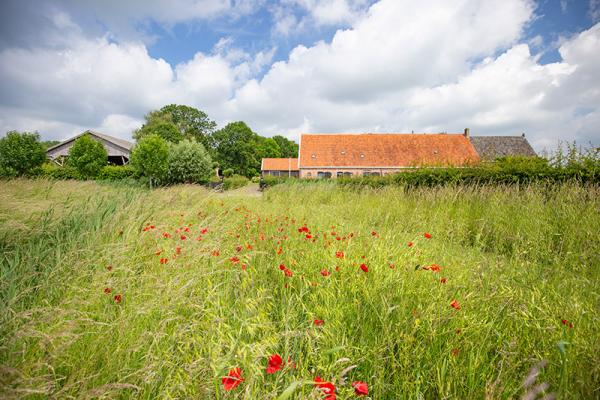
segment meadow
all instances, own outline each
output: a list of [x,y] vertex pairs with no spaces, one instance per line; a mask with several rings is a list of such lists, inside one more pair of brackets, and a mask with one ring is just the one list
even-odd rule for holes
[[470,399],[547,398],[583,399],[600,398],[600,188],[573,184],[509,186],[448,186],[405,190],[401,187],[352,189],[325,182],[311,185],[280,184],[256,196],[234,191],[223,195],[190,185],[151,190],[126,185],[86,182],[15,179],[0,182],[0,398],[237,399]]

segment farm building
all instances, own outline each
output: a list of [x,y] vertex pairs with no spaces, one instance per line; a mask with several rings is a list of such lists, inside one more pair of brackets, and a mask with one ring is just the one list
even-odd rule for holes
[[298,158],[263,158],[261,164],[261,170],[263,176],[292,177],[299,177]]
[[535,157],[537,155],[523,134],[519,136],[474,136],[470,137],[471,142],[478,153],[482,161],[493,161],[498,158],[506,156],[516,156]]
[[[493,160],[498,157],[509,155],[535,156],[535,152],[524,137],[470,137],[468,128],[462,134],[397,134],[301,134],[298,159],[263,159],[261,168],[263,176],[269,175],[282,176],[298,176],[302,178],[329,178],[345,176],[365,176],[372,175],[379,176],[422,167],[458,167],[472,165],[484,160]],[[296,170],[292,165],[297,161]]]
[[88,130],[76,136],[66,140],[54,146],[50,147],[47,151],[47,156],[57,164],[62,165],[69,152],[69,150],[77,138],[87,134],[93,139],[101,143],[107,151],[109,163],[115,165],[126,165],[129,161],[130,153],[134,143],[104,134]]

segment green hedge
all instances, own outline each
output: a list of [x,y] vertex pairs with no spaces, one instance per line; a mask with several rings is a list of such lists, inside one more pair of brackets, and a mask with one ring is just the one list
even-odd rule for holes
[[226,190],[230,190],[235,189],[246,186],[249,182],[249,179],[243,176],[239,175],[233,175],[233,176],[225,178],[224,177],[223,184],[223,189]]
[[97,178],[99,180],[117,181],[126,179],[131,178],[137,177],[136,171],[133,167],[129,166],[104,166],[100,171]]

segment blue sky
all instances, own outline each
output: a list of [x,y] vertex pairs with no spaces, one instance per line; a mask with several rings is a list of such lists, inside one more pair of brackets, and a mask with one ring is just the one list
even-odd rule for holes
[[245,120],[255,131],[266,136],[282,134],[294,139],[302,132],[459,132],[467,126],[477,135],[525,133],[536,149],[552,148],[560,140],[599,144],[600,105],[600,0],[432,0],[422,4],[406,0],[130,0],[126,2],[91,0],[49,0],[44,2],[5,0],[0,7],[0,135],[11,129],[37,131],[45,138],[64,138],[89,128],[126,138],[142,123],[144,114],[169,103],[184,103],[205,110],[220,126],[235,120]]

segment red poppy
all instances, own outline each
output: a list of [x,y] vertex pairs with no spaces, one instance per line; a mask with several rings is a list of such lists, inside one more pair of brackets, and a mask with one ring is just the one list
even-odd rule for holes
[[395,264],[391,263],[389,263],[389,267],[390,269],[394,269],[395,268]]
[[408,247],[411,247],[415,244],[412,242],[408,242],[407,246],[408,244]]
[[330,275],[330,272],[326,269],[322,269],[324,270],[320,270],[322,271],[320,272],[322,276],[326,277]]
[[114,300],[116,304],[121,303],[122,299],[122,295],[120,294],[118,294],[114,296]]
[[459,355],[460,350],[457,348],[453,348],[451,352],[452,356],[456,357],[457,356]]
[[168,259],[166,258],[161,258],[160,260],[160,264],[166,264],[168,261]]
[[269,357],[268,364],[266,371],[267,374],[273,374],[281,369],[281,368],[283,361],[280,355],[278,354],[274,354]]
[[231,257],[230,260],[233,263],[237,263],[241,260],[239,258],[234,256],[235,257]]
[[182,248],[178,246],[177,248],[176,246],[176,254],[181,254]]
[[280,264],[279,267],[280,270],[284,271],[286,268],[284,264]]
[[361,270],[365,272],[365,273],[369,272],[369,271],[368,267],[364,264],[361,264],[360,266]]
[[181,240],[185,240],[188,238],[184,235],[181,235],[180,238]]
[[241,252],[243,248],[241,245],[237,245],[239,246],[236,246],[236,250],[237,252]]
[[440,283],[445,284],[447,282],[447,278],[443,277],[440,279]]
[[108,287],[107,286],[104,290],[104,293],[107,294],[111,293],[112,289]]
[[427,239],[431,239],[432,236],[430,235],[432,234],[426,233],[425,232],[424,237]]
[[281,255],[283,250],[282,251],[282,247],[279,247],[276,252],[277,255]]
[[573,324],[566,319],[562,319],[561,321],[563,325],[565,325],[569,327],[569,328],[573,328]]
[[219,256],[220,254],[220,250],[213,250],[212,253],[213,256]]
[[335,240],[336,239],[338,241],[342,240],[341,239],[341,237],[340,236],[336,236]]
[[314,381],[315,386],[321,390],[322,390],[325,395],[326,395],[325,400],[336,400],[335,388],[334,384],[330,382],[324,381],[318,376],[316,376]]
[[162,234],[164,238],[169,238],[172,236],[167,232],[165,232]]
[[241,377],[242,370],[238,367],[230,370],[228,376],[222,378],[222,383],[224,390],[228,391],[233,389],[240,384],[240,383],[245,380]]
[[324,320],[316,319],[313,322],[313,324],[316,326],[320,326],[324,325]]
[[312,237],[312,235],[310,234],[306,234],[305,238],[306,236],[306,239],[311,239]]
[[185,232],[189,232],[190,230],[189,226],[188,228],[187,226],[184,230]]
[[341,251],[336,251],[336,257],[342,259],[344,258],[344,253]]
[[208,228],[205,228],[201,229],[201,234],[206,234],[208,232]]
[[355,390],[356,395],[368,395],[368,386],[365,382],[359,381],[357,381],[352,383],[352,386]]
[[111,266],[113,265],[109,265],[106,267],[108,271],[111,271],[113,267]]
[[338,266],[336,266],[335,269],[338,273],[340,271],[340,267]]
[[375,237],[378,236],[377,232],[373,231],[371,232],[371,236]]
[[241,267],[243,271],[246,271],[247,269],[247,265],[246,264],[242,264]]
[[287,269],[286,270],[285,268],[284,273],[286,277],[291,277],[293,276],[293,272],[291,270]]
[[457,310],[460,310],[461,308],[461,307],[457,301],[457,300],[454,299],[450,304],[451,307]]

